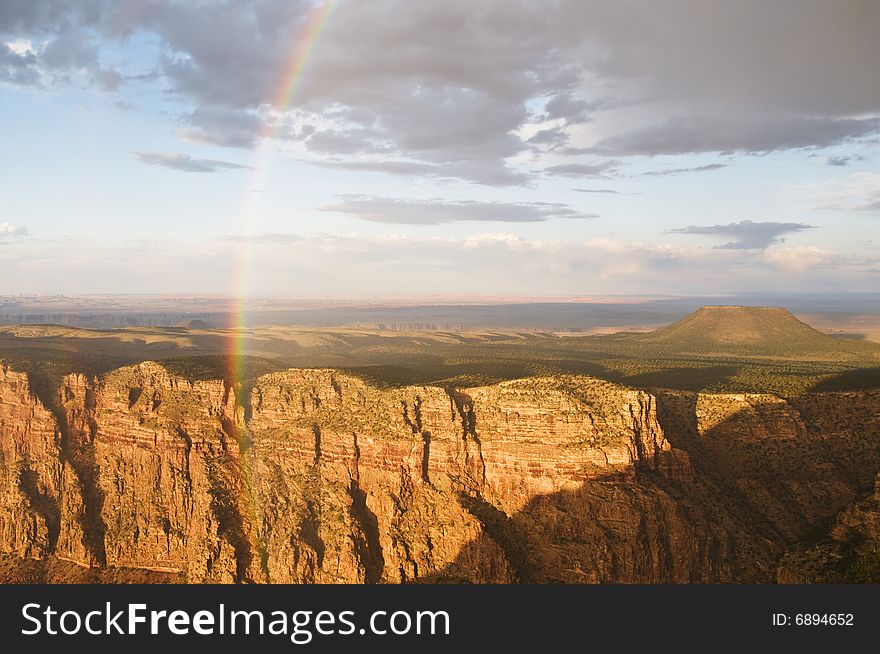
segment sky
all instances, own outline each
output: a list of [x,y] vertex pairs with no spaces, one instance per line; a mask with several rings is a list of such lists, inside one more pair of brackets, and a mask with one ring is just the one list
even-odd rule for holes
[[0,0],[0,294],[132,293],[368,297],[414,294],[577,295],[642,294],[675,295],[761,291],[876,291],[880,284],[880,4],[874,0],[685,1],[505,0],[333,0]]

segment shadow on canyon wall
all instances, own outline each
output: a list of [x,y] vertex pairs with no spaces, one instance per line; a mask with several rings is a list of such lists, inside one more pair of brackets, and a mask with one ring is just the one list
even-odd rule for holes
[[[459,494],[458,501],[483,525],[484,535],[464,545],[455,562],[419,581],[426,583],[498,582],[547,583],[618,582],[653,583],[775,582],[780,558],[792,547],[821,539],[838,513],[870,493],[880,466],[880,419],[866,425],[858,421],[880,397],[804,396],[781,413],[778,403],[757,404],[733,415],[700,434],[697,425],[697,393],[659,391],[658,419],[673,447],[688,453],[692,473],[663,458],[635,466],[632,474],[590,479],[574,490],[534,497],[522,510],[509,516],[481,496]],[[488,540],[499,547],[507,565],[479,559],[494,551]],[[495,579],[473,579],[473,569],[500,569]],[[823,414],[820,422],[805,430],[799,419],[809,424],[818,414]],[[767,431],[743,432],[745,425],[757,425]]]

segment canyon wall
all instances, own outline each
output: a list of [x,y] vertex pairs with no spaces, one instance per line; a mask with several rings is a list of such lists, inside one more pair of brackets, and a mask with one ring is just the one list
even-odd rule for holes
[[698,582],[775,580],[778,560],[811,529],[831,519],[867,493],[880,467],[880,396],[875,393],[806,396],[791,402],[772,396],[645,392],[578,375],[526,379],[467,389],[424,387],[378,389],[355,377],[330,370],[290,370],[264,376],[240,392],[224,381],[186,381],[149,362],[92,378],[70,374],[48,390],[9,368],[0,367],[0,551],[9,562],[63,561],[96,571],[147,571],[158,579],[197,582],[351,583],[408,582]]

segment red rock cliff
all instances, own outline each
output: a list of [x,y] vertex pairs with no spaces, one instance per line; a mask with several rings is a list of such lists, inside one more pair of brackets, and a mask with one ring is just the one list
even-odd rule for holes
[[[158,364],[144,363],[92,379],[72,374],[43,402],[35,396],[25,375],[3,368],[0,376],[0,552],[19,559],[61,558],[102,569],[147,569],[197,582],[625,581],[688,582],[771,579],[785,546],[811,525],[839,511],[859,493],[859,476],[875,475],[879,467],[876,441],[835,426],[837,460],[812,482],[770,456],[764,469],[756,464],[757,447],[792,441],[807,451],[810,466],[830,432],[809,426],[809,406],[797,408],[776,398],[680,394],[663,397],[589,378],[572,376],[520,380],[466,390],[419,387],[380,390],[352,376],[328,370],[292,370],[260,377],[242,398],[223,381],[190,382],[170,374]],[[778,510],[797,509],[797,519],[778,519],[771,495],[781,482],[789,493]],[[729,458],[758,466],[734,473],[722,466]]]

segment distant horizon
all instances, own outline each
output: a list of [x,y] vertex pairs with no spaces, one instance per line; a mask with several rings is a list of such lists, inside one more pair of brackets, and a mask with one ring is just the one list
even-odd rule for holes
[[498,301],[579,303],[606,303],[615,301],[644,302],[663,300],[738,297],[788,297],[797,298],[820,297],[880,297],[880,291],[805,291],[746,290],[728,292],[637,293],[581,294],[549,293],[545,294],[483,293],[466,294],[456,293],[381,293],[352,295],[338,294],[249,294],[245,296],[219,292],[111,292],[34,292],[0,293],[0,301],[12,299],[56,299],[60,298],[79,299],[124,298],[196,299],[272,301],[324,301],[329,302],[344,301],[365,302],[406,300],[411,302],[422,301],[462,302],[471,303],[494,303]]
[[307,298],[253,297],[245,299],[215,295],[147,295],[101,294],[0,296],[0,325],[52,325],[97,329],[121,327],[190,327],[193,320],[210,329],[253,328],[272,326],[297,326],[305,328],[343,328],[435,331],[485,329],[592,333],[651,329],[672,323],[705,306],[781,307],[827,333],[840,333],[873,340],[880,340],[880,293],[777,293],[755,292],[742,294],[629,296],[528,296],[422,295],[349,298],[311,297]]

